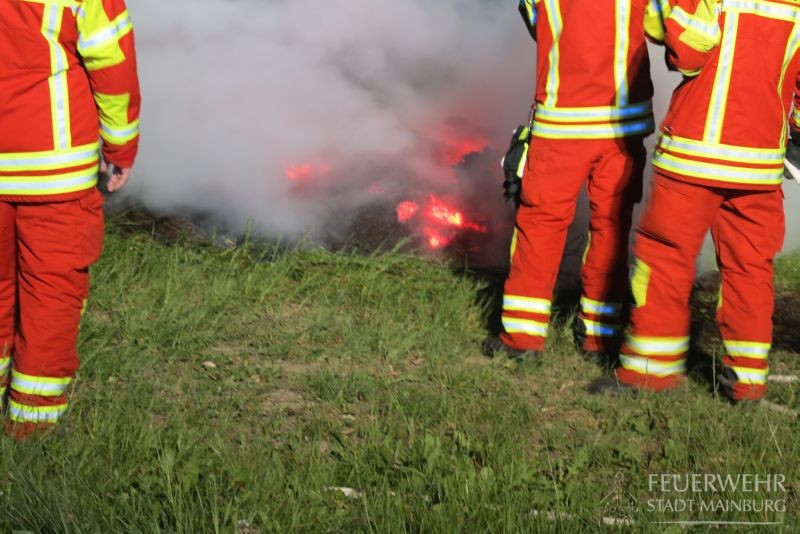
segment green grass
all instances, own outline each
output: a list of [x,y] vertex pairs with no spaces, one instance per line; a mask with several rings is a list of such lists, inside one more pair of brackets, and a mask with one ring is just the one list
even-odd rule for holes
[[[79,339],[82,364],[71,411],[55,433],[20,445],[0,437],[0,531],[44,532],[400,532],[595,532],[614,510],[603,509],[602,498],[620,488],[640,501],[631,514],[638,531],[664,531],[655,521],[705,519],[785,522],[784,532],[799,522],[798,495],[800,440],[797,420],[789,414],[730,406],[698,379],[669,394],[618,398],[590,396],[585,386],[604,371],[582,359],[572,346],[566,325],[557,325],[545,358],[527,366],[481,357],[479,345],[486,332],[485,284],[453,271],[442,262],[397,252],[365,257],[320,251],[271,251],[261,259],[252,247],[216,248],[183,236],[164,241],[118,217],[110,224],[105,255],[93,271],[93,296]],[[787,513],[669,514],[648,511],[647,499],[665,497],[648,491],[649,474],[692,473],[781,473],[788,478]],[[777,276],[787,299],[800,289],[800,260],[793,258],[780,264]],[[796,384],[772,385],[769,401],[800,411]],[[781,374],[800,374],[797,353],[780,349],[772,366]],[[711,339],[706,351],[718,357],[720,347]],[[350,498],[333,488],[351,488],[358,493]]]

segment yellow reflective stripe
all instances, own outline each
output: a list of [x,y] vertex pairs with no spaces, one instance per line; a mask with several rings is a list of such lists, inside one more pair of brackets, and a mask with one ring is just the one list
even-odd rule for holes
[[18,392],[32,395],[56,397],[64,394],[73,378],[38,377],[24,374],[14,369],[11,375],[11,389]]
[[726,17],[719,60],[711,97],[712,104],[705,127],[704,141],[720,144],[725,116],[730,85],[738,33],[738,16],[735,12]]
[[596,139],[617,138],[638,135],[646,135],[655,131],[655,120],[651,117],[641,120],[622,123],[604,124],[553,124],[534,121],[534,136],[542,138],[563,139]]
[[741,367],[731,367],[735,373],[739,382],[743,382],[749,385],[766,385],[768,381],[769,369],[756,369]]
[[548,332],[548,323],[531,320],[510,317],[503,315],[502,318],[502,323],[506,332],[511,334],[516,333],[526,334],[533,336],[546,337]]
[[653,107],[652,100],[639,103],[613,106],[579,107],[549,107],[545,105],[537,106],[536,118],[555,123],[599,123],[620,122],[632,119],[648,118],[653,116]]
[[646,306],[647,302],[647,295],[649,287],[651,275],[651,267],[638,258],[635,260],[634,271],[631,280],[631,285],[635,306],[640,308]]
[[646,337],[631,335],[629,334],[625,342],[636,354],[648,356],[676,356],[681,355],[688,351],[690,339],[689,337]]
[[68,403],[62,404],[63,405],[34,407],[21,404],[9,398],[8,412],[11,420],[18,423],[30,422],[35,423],[56,423],[60,418],[68,409]]
[[5,358],[0,358],[0,377],[4,377],[8,372],[10,368],[11,364],[11,358],[9,357],[3,357]]
[[551,313],[551,301],[544,299],[526,297],[514,295],[505,295],[504,300],[503,309],[509,311],[520,311],[548,315]]
[[686,369],[686,361],[683,359],[673,362],[666,362],[658,361],[646,358],[634,357],[626,355],[620,355],[620,362],[623,368],[643,374],[661,377],[665,377],[684,373]]
[[[795,24],[786,49],[782,65],[781,77],[778,86],[779,92],[782,92],[788,70],[792,60],[800,47],[800,24]],[[796,106],[792,113],[792,120],[794,128],[800,128],[800,111]],[[785,138],[785,134],[787,130],[786,117],[784,117],[783,123],[783,128],[781,129],[779,142],[783,145]]]
[[584,252],[582,256],[582,265],[586,264],[591,246],[592,237],[592,233],[589,229],[587,236],[587,243]]
[[77,13],[77,22],[79,33],[78,51],[83,59],[86,69],[93,71],[123,63],[126,58],[119,44],[120,40],[132,31],[132,24],[128,11],[125,11],[116,17],[113,21],[109,19],[103,1],[93,1],[91,2],[83,2]]
[[660,142],[660,147],[675,153],[693,156],[745,163],[758,164],[773,164],[777,166],[782,166],[785,155],[785,148],[768,149],[754,148],[700,141],[674,136],[663,135]]
[[[44,171],[85,165],[97,161],[99,157],[99,142],[87,145],[70,148],[66,150],[60,150],[20,153],[12,153],[0,154],[0,172]],[[0,176],[0,181],[4,180]]]
[[738,341],[729,341],[725,340],[724,343],[727,354],[732,357],[745,357],[753,359],[767,359],[772,345],[769,343]]
[[98,165],[85,170],[49,176],[0,176],[0,194],[11,195],[47,195],[81,191],[95,186],[97,182]]
[[[720,37],[720,30],[718,22],[714,16],[714,20],[705,20],[697,16],[690,15],[680,6],[676,6],[670,11],[669,19],[674,21],[686,30],[697,34],[710,41],[717,41]],[[712,11],[712,13],[705,14],[708,16],[715,15]]]
[[515,255],[518,243],[518,239],[519,231],[515,226],[512,237],[510,248],[510,264],[513,264],[514,255]]
[[100,136],[106,141],[112,144],[123,145],[135,139],[139,136],[139,120],[137,120],[123,128],[114,128],[101,121],[101,125]]
[[631,8],[631,4],[630,0],[617,0],[616,5],[616,28],[615,51],[615,64],[614,71],[617,90],[616,101],[617,105],[622,106],[627,105],[629,100],[628,73],[628,60],[630,36]]
[[757,185],[771,185],[783,183],[783,168],[748,168],[690,160],[657,151],[653,159],[653,165],[664,170],[691,177],[699,178],[707,180],[739,183]]
[[49,84],[51,103],[52,128],[55,150],[66,150],[72,145],[69,103],[69,93],[67,80],[68,62],[66,53],[59,40],[63,19],[64,6],[54,3],[44,5],[41,33],[49,43],[51,64],[51,75],[49,79]]
[[557,103],[558,93],[560,85],[560,37],[563,30],[563,23],[560,10],[560,0],[544,0],[550,27],[553,38],[553,43],[549,53],[549,69],[546,87],[547,97],[545,101],[546,106],[554,107]]
[[537,19],[537,13],[534,4],[534,0],[521,0],[520,3],[525,8],[529,22],[531,26],[535,26]]
[[133,27],[129,12],[126,10],[119,15],[112,21],[108,24],[99,28],[93,28],[90,34],[82,33],[79,39],[78,45],[78,49],[81,54],[89,53],[91,50],[103,47],[113,42],[116,43],[132,31]]
[[582,297],[580,302],[583,312],[588,314],[613,317],[617,317],[621,313],[622,305],[619,303],[610,303],[593,300],[586,297]]
[[751,0],[725,0],[722,5],[722,11],[728,13],[742,13],[751,14],[767,18],[797,23],[800,23],[800,9],[783,4],[779,4],[762,0],[755,1]]
[[620,326],[585,319],[581,319],[586,329],[586,333],[591,336],[598,337],[615,337],[619,331]]
[[669,4],[669,0],[650,0],[645,13],[645,17],[644,26],[646,34],[657,41],[663,42],[665,38],[665,31],[664,22],[671,12],[671,8]]
[[129,118],[130,94],[112,94],[94,93],[94,98],[97,105],[101,126],[100,136],[106,141],[113,144],[125,144],[139,136],[139,119],[129,122]]

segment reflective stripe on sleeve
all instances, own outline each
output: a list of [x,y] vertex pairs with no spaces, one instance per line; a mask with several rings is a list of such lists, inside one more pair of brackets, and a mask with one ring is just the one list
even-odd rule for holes
[[504,298],[503,309],[507,311],[519,311],[547,315],[551,314],[551,303],[549,300],[512,295],[505,295]]
[[73,378],[68,377],[64,378],[42,377],[33,376],[24,374],[16,370],[12,370],[11,389],[18,392],[31,395],[50,397],[57,397],[65,394]]
[[707,22],[696,17],[690,16],[681,6],[675,6],[669,15],[669,19],[673,20],[686,30],[692,31],[712,41],[719,39],[721,32],[720,28],[717,22]]
[[79,39],[78,45],[78,49],[81,54],[85,54],[94,49],[100,48],[111,43],[116,43],[126,35],[132,31],[133,27],[128,11],[125,11],[118,16],[107,26],[97,29],[87,37],[82,35]]
[[35,407],[24,405],[10,399],[8,409],[11,420],[18,423],[54,423],[58,421],[68,409],[68,403],[62,405]]
[[722,4],[722,11],[729,13],[744,13],[757,15],[762,17],[769,18],[791,22],[800,23],[800,9],[789,5],[766,1],[740,0],[725,0]]
[[121,145],[125,144],[139,136],[139,121],[138,120],[124,128],[113,128],[101,121],[101,128],[100,132],[103,139],[113,144]]
[[546,337],[548,332],[548,324],[543,322],[509,317],[504,315],[502,318],[502,323],[506,332],[512,334],[516,333],[542,337]]

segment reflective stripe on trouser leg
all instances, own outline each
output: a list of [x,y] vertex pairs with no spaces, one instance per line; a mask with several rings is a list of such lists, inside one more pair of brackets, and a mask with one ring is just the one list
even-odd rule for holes
[[773,259],[782,246],[785,231],[783,210],[784,206],[781,190],[760,192],[733,192],[726,198],[724,206],[711,228],[722,279],[720,306],[717,312],[717,318],[724,343],[726,355],[722,363],[736,374],[737,382],[732,391],[725,391],[736,400],[748,399],[757,400],[766,393],[769,370],[768,358],[773,336],[772,320],[775,298],[773,284]]
[[596,142],[558,141],[543,139],[537,141],[537,146],[530,151],[527,171],[522,184],[522,203],[517,213],[515,246],[509,275],[505,285],[502,341],[510,347],[520,350],[543,350],[547,334],[552,296],[565,246],[569,227],[574,217],[577,200],[582,186],[590,172],[591,162],[597,157],[596,150],[602,143]]
[[10,398],[8,405],[8,411],[10,419],[16,423],[55,424],[66,413],[68,406],[66,402],[57,405],[41,406],[31,406],[18,402]]
[[620,356],[620,367],[617,371],[617,376],[625,383],[646,389],[658,390],[671,388],[679,384],[686,370],[686,357],[689,347],[689,337],[652,337],[636,336],[629,333],[622,348]]
[[3,399],[4,399],[7,388],[11,365],[11,359],[9,355],[5,357],[0,357],[0,406],[2,406]]

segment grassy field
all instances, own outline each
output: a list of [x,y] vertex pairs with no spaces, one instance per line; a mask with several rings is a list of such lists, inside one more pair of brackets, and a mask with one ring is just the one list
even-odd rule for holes
[[[9,532],[335,532],[595,532],[619,518],[637,531],[680,532],[682,528],[654,523],[695,520],[775,522],[784,524],[761,530],[793,532],[799,523],[800,437],[796,416],[766,408],[733,407],[710,390],[705,359],[720,356],[712,320],[714,280],[706,279],[696,297],[699,364],[687,386],[671,393],[618,398],[590,396],[585,387],[604,370],[583,360],[570,343],[567,312],[540,363],[521,365],[480,355],[496,284],[454,271],[440,261],[398,253],[361,257],[317,251],[270,250],[264,257],[248,247],[217,248],[180,235],[153,234],[147,226],[117,217],[110,226],[104,258],[94,269],[93,296],[81,334],[82,368],[74,390],[72,410],[56,432],[21,445],[0,437],[0,532]],[[650,474],[785,474],[787,493],[755,495],[756,499],[785,499],[786,512],[653,511],[654,500],[677,496],[650,490]],[[800,261],[788,259],[779,265],[780,300],[774,374],[800,374],[797,337],[800,333]],[[772,384],[768,400],[791,410],[800,410],[797,384]],[[741,491],[693,496],[710,500],[752,498]]]

